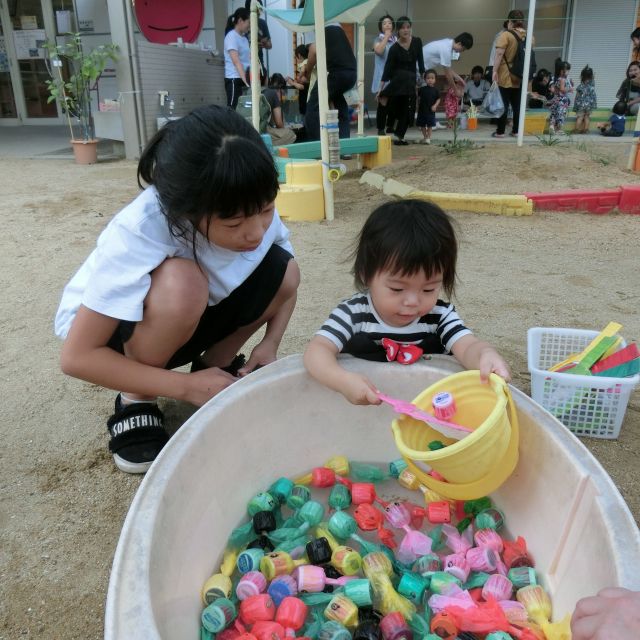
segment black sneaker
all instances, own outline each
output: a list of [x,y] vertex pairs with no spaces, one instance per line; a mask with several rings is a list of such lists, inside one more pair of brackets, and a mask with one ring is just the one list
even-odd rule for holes
[[379,129],[377,133],[378,136],[385,136],[385,130],[383,129]]
[[409,142],[403,139],[398,139],[394,140],[393,144],[397,146],[408,146],[409,144]]
[[113,455],[114,461],[118,469],[124,472],[134,474],[146,472],[169,439],[164,427],[164,416],[156,403],[146,402],[134,403],[130,405],[123,405],[120,394],[116,397],[114,414],[109,418],[107,425],[111,438],[109,444],[109,449]]
[[[238,377],[238,372],[246,363],[246,357],[241,353],[235,356],[230,365],[220,368],[235,377]],[[199,356],[193,360],[190,371],[195,372],[209,368],[209,366],[204,362],[202,358]]]

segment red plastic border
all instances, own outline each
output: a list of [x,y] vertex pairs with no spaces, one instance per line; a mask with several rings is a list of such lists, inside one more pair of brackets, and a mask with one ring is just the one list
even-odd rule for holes
[[614,189],[588,190],[570,190],[555,192],[531,193],[524,193],[525,197],[533,201],[534,208],[540,210],[565,211],[584,211],[596,214],[606,214],[617,208],[621,213],[640,215],[640,185],[627,185]]

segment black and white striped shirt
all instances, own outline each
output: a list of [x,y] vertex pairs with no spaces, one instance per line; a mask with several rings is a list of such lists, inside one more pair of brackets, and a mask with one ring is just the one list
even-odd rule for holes
[[430,312],[404,327],[394,327],[387,324],[378,316],[368,293],[357,293],[337,306],[316,334],[329,339],[341,351],[356,334],[364,333],[377,344],[381,344],[382,338],[388,338],[402,344],[420,344],[428,334],[437,336],[445,352],[449,353],[457,340],[466,335],[472,333],[463,323],[452,304],[439,300]]

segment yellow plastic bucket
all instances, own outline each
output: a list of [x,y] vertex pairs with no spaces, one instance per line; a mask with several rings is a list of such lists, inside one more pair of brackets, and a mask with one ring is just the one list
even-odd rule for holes
[[[472,433],[459,441],[448,439],[425,423],[406,416],[400,417],[393,421],[392,428],[397,447],[412,471],[423,484],[448,498],[465,500],[477,498],[490,493],[499,487],[512,473],[518,461],[518,447],[519,435],[516,411],[508,386],[501,377],[491,374],[488,384],[480,383],[479,371],[466,371],[444,378],[424,391],[412,402],[427,412],[432,412],[432,397],[440,392],[447,391],[453,395],[456,405],[455,422],[473,429]],[[439,440],[448,446],[435,451],[429,450],[428,445],[432,440]],[[438,481],[428,474],[429,467],[445,477],[446,482]]]

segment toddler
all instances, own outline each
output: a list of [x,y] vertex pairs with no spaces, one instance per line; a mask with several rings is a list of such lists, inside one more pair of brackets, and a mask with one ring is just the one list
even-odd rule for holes
[[428,69],[424,75],[425,84],[420,88],[418,94],[418,112],[416,124],[421,130],[423,137],[422,144],[431,144],[431,138],[432,128],[436,126],[436,119],[435,114],[440,102],[440,94],[435,85],[437,78],[435,69]]
[[343,394],[352,404],[379,404],[376,387],[366,376],[344,370],[336,358],[340,352],[375,361],[397,361],[403,364],[412,364],[423,354],[450,353],[467,369],[479,369],[482,380],[486,381],[491,372],[510,380],[510,371],[504,360],[490,344],[475,337],[463,323],[452,304],[439,298],[442,292],[451,297],[456,279],[457,239],[450,219],[438,206],[424,201],[408,199],[386,203],[375,210],[366,221],[358,239],[353,270],[358,293],[338,305],[308,345],[304,355],[304,364],[311,376],[324,385]]
[[601,135],[609,137],[619,137],[623,135],[625,128],[625,121],[626,103],[623,101],[619,101],[614,104],[611,115],[607,123],[600,123],[596,126],[600,131]]
[[573,93],[573,85],[571,80],[568,76],[568,72],[571,68],[570,63],[557,58],[555,66],[555,78],[551,86],[553,96],[548,105],[550,110],[549,127],[549,132],[552,134],[556,133],[563,134],[562,129],[570,103],[570,94]]
[[576,89],[576,94],[574,104],[574,110],[576,117],[575,133],[582,134],[586,134],[589,130],[590,118],[591,112],[597,108],[597,99],[594,84],[594,76],[593,69],[587,65],[581,70],[580,83]]

